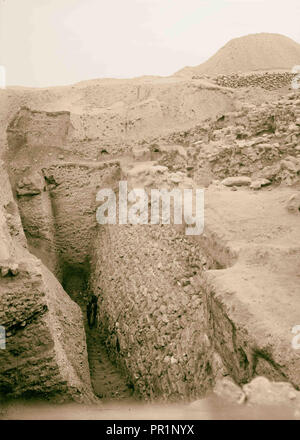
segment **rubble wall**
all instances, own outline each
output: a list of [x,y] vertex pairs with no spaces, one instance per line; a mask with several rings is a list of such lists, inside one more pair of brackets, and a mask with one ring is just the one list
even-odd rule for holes
[[145,398],[186,399],[201,395],[213,385],[215,378],[222,370],[222,364],[219,357],[214,351],[208,337],[203,308],[203,291],[198,275],[205,266],[209,266],[213,263],[204,257],[199,246],[191,242],[179,231],[168,225],[147,226],[111,226],[101,227],[95,245],[93,260],[91,284],[95,293],[99,296],[99,312],[98,317],[99,331],[105,336],[108,350],[113,360],[122,366],[136,392]]
[[266,72],[262,73],[240,74],[222,75],[218,75],[215,81],[218,85],[226,87],[234,88],[247,87],[260,87],[267,90],[271,90],[280,88],[290,86],[295,74],[288,72]]

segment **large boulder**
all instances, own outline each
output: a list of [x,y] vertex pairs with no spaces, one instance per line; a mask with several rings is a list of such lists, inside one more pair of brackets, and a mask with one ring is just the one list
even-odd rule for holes
[[221,398],[230,401],[230,402],[239,404],[244,403],[245,399],[245,394],[241,388],[236,384],[234,382],[230,377],[226,377],[217,381],[213,390],[216,395]]
[[93,399],[89,374],[85,336],[80,308],[70,299],[54,276],[34,257],[29,254],[15,256],[18,267],[18,273],[14,275],[10,273],[0,279],[0,321],[6,332],[6,350],[0,350],[0,393],[8,397],[40,397],[58,400],[68,400],[89,401]]
[[292,195],[291,195],[287,201],[285,206],[288,211],[292,213],[300,213],[300,193],[296,193]]
[[278,405],[286,407],[300,408],[300,392],[295,390],[291,384],[287,382],[272,382],[265,377],[259,376],[252,380],[250,383],[243,386],[243,390],[246,396],[246,400],[248,405],[260,405],[273,406]]

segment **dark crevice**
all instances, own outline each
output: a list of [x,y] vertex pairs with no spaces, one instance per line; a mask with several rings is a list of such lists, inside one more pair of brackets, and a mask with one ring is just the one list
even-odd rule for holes
[[[75,302],[81,307],[85,329],[91,380],[94,392],[96,396],[102,399],[130,399],[134,392],[134,387],[127,380],[116,364],[111,362],[112,353],[109,353],[106,342],[100,329],[101,324],[96,317],[96,323],[90,328],[87,317],[87,306],[93,294],[90,288],[89,282],[90,272],[90,265],[88,261],[83,264],[78,264],[74,265],[67,263],[62,263],[62,285],[64,289]],[[116,352],[120,351],[119,341],[116,346]],[[98,295],[98,302],[97,306],[101,307],[101,301]]]
[[89,283],[90,267],[89,262],[85,262],[87,263],[73,265],[66,263],[62,263],[62,285],[64,289],[69,295],[73,301],[75,301],[78,305],[82,307],[86,300],[89,293]]

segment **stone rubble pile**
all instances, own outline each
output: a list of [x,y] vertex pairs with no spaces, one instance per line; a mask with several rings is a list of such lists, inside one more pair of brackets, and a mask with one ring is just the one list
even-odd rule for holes
[[[229,376],[217,380],[212,394],[207,398],[212,404],[210,408],[213,412],[214,397],[217,397],[219,406],[223,401],[223,408],[228,409],[232,411],[243,419],[248,417],[252,418],[277,419],[300,419],[300,392],[287,382],[273,382],[263,376],[257,376],[248,383],[241,386],[237,385]],[[194,409],[195,411],[203,409],[207,399],[200,399],[195,401],[190,404],[190,408]]]
[[299,180],[300,170],[300,102],[299,93],[295,91],[277,101],[256,105],[244,104],[240,110],[222,115],[214,120],[209,120],[191,130],[174,134],[167,139],[163,138],[162,142],[176,143],[181,145],[186,151],[186,157],[178,154],[168,155],[162,155],[159,159],[159,163],[165,165],[171,170],[178,169],[194,179],[197,183],[202,182],[205,176],[208,183],[215,179],[222,179],[235,176],[245,176],[251,178],[253,182],[259,180],[263,185],[255,184],[251,188],[261,187],[268,183],[260,179],[265,179],[278,184],[282,182],[290,186]]
[[248,87],[260,87],[267,90],[279,89],[290,85],[295,75],[294,73],[288,72],[264,72],[262,73],[240,74],[236,73],[228,75],[219,75],[214,79],[215,83],[220,86],[233,88]]

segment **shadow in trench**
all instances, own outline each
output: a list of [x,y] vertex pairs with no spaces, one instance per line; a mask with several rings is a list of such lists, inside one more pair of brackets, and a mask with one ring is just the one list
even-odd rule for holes
[[85,329],[91,380],[95,395],[100,398],[107,400],[116,399],[120,400],[127,399],[133,399],[133,390],[127,383],[126,378],[116,366],[109,359],[104,342],[101,338],[98,328],[99,323],[96,321],[95,325],[90,329],[87,318],[87,305],[91,297],[92,292],[89,289],[89,266],[74,266],[64,265],[63,270],[63,280],[62,284],[64,289],[76,303],[80,306],[82,311]]
[[89,294],[88,284],[90,269],[88,262],[84,265],[76,265],[63,264],[62,281],[62,285],[65,291],[68,293],[72,300],[76,302],[81,308],[85,305],[88,300]]

